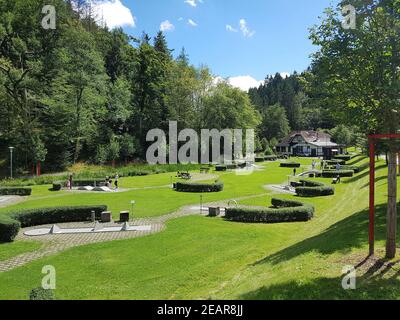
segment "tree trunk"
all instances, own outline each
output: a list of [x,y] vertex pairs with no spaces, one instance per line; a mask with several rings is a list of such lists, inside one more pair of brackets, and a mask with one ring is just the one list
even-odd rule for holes
[[395,147],[391,147],[389,154],[388,180],[388,197],[387,220],[387,233],[386,254],[386,258],[390,259],[394,258],[396,254],[396,243],[397,221],[397,173],[396,152],[394,148]]

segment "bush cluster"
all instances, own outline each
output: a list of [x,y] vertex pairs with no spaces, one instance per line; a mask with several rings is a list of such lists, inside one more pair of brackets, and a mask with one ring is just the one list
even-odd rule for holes
[[223,191],[224,185],[222,182],[208,183],[210,184],[204,183],[193,183],[179,182],[174,185],[176,191],[180,192],[201,193],[205,192],[203,193],[219,192]]
[[280,164],[280,167],[287,168],[300,168],[301,164],[300,163],[292,162],[284,162]]
[[334,155],[334,159],[342,160],[347,161],[349,161],[353,159],[353,156],[351,155],[336,155],[335,157]]
[[354,171],[352,170],[338,170],[340,171],[334,170],[324,170],[321,175],[324,178],[336,178],[337,176],[344,177],[351,177],[354,175]]
[[326,165],[331,166],[336,166],[337,164],[344,165],[346,164],[346,161],[344,160],[339,159],[336,159],[332,160],[326,160],[325,163]]
[[315,208],[311,205],[305,204],[301,202],[277,199],[273,198],[272,201],[272,207],[268,208],[250,208],[246,207],[228,208],[226,212],[225,219],[236,222],[259,223],[278,223],[287,222],[308,221],[313,218]]
[[255,160],[256,163],[260,163],[265,161],[265,157],[256,157]]
[[227,166],[225,165],[218,165],[215,167],[215,171],[219,172],[226,171],[227,171]]
[[335,191],[335,189],[334,188],[323,183],[318,182],[314,181],[300,180],[299,186],[296,186],[296,194],[301,197],[310,197],[325,196],[334,195]]
[[269,155],[264,157],[265,161],[275,161],[279,158],[275,155]]
[[29,296],[29,300],[42,300],[46,301],[55,300],[55,298],[54,291],[49,289],[44,289],[41,287],[37,287],[39,288],[32,289]]
[[5,196],[5,195],[10,196],[8,195],[23,196],[30,196],[32,192],[32,190],[31,188],[13,187],[0,187],[0,195]]
[[10,212],[6,214],[0,215],[0,242],[12,242],[19,231],[21,227],[30,227],[38,225],[72,222],[77,222],[90,221],[92,211],[95,211],[96,219],[100,218],[102,212],[107,210],[107,206],[77,206],[75,207],[62,207],[46,208],[28,209]]

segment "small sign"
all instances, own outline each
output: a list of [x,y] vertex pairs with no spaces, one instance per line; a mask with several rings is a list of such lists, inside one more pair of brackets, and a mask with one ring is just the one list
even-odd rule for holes
[[137,202],[134,200],[132,200],[131,203],[133,205]]

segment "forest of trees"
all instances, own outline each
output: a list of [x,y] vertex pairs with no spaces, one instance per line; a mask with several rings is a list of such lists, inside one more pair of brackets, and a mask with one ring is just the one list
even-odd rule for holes
[[167,131],[169,120],[178,121],[179,129],[190,128],[197,130],[204,128],[256,128],[260,121],[260,116],[251,103],[247,94],[224,83],[215,84],[209,68],[192,66],[184,49],[175,58],[161,31],[153,38],[144,32],[140,40],[129,36],[120,29],[109,30],[98,23],[85,6],[85,1],[50,1],[57,9],[57,29],[44,31],[40,26],[42,8],[49,1],[33,0],[0,1],[0,142],[1,158],[7,159],[8,146],[16,146],[16,163],[19,168],[26,170],[39,161],[44,162],[46,171],[58,170],[78,161],[87,161],[100,164],[116,161],[124,162],[143,157],[147,148],[146,135],[150,129],[158,128]]
[[[206,66],[196,67],[190,64],[189,57],[183,48],[178,54],[169,48],[164,34],[160,32],[153,37],[145,33],[138,39],[124,33],[122,29],[110,30],[93,15],[85,0],[18,0],[12,1],[0,0],[0,158],[4,167],[8,165],[8,146],[15,146],[15,164],[21,173],[30,171],[35,164],[43,161],[46,172],[64,169],[68,165],[81,161],[99,164],[131,161],[144,158],[147,147],[146,135],[149,130],[158,128],[168,132],[168,121],[178,121],[178,129],[192,128],[198,131],[203,128],[222,130],[228,128],[257,129],[257,151],[271,153],[278,140],[293,130],[333,130],[340,143],[351,143],[357,129],[337,126],[330,105],[313,69],[283,79],[280,74],[267,77],[263,85],[246,93],[232,87],[225,81],[216,83],[213,74]],[[57,10],[57,27],[54,31],[41,28],[42,7],[48,4],[54,5]]]

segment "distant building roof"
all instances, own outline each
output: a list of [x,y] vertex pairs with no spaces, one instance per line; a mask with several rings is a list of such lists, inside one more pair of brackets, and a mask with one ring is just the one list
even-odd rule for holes
[[284,138],[277,146],[280,147],[287,147],[292,145],[295,144],[293,141],[296,137],[300,136],[304,139],[306,143],[317,146],[318,147],[338,147],[339,145],[331,141],[331,136],[328,134],[323,132],[311,131],[294,131]]

